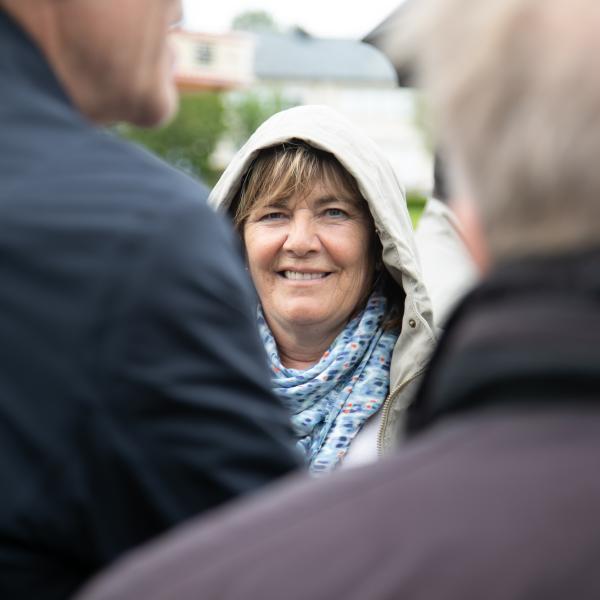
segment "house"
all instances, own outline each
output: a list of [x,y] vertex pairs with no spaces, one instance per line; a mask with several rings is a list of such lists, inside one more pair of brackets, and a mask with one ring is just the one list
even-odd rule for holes
[[[373,46],[378,49],[387,57],[398,57],[397,48],[398,44],[401,40],[403,23],[405,22],[407,11],[414,0],[406,0],[399,6],[378,25],[364,37],[362,41]],[[398,85],[406,87],[410,87],[412,74],[409,64],[404,60],[394,60],[390,59],[394,66],[398,81]]]
[[254,55],[255,41],[252,36],[237,33],[225,34],[217,34],[195,33],[182,30],[178,30],[172,34],[172,41],[175,53],[175,77],[178,88],[182,91],[226,90],[250,86],[254,80]]
[[[406,188],[427,191],[431,186],[431,158],[423,142],[423,136],[416,123],[418,99],[414,91],[399,87],[394,67],[382,53],[371,45],[355,40],[315,38],[299,28],[287,33],[263,32],[255,34],[237,32],[221,35],[179,33],[177,78],[182,89],[209,87],[226,89],[234,98],[250,91],[258,96],[283,98],[287,105],[324,104],[338,110],[375,140],[387,155]],[[216,163],[224,168],[236,150],[233,140],[223,140],[215,156]]]
[[293,104],[325,104],[339,111],[374,139],[388,156],[405,188],[429,190],[431,185],[431,158],[423,142],[423,136],[417,125],[418,98],[412,89],[399,88],[395,70],[387,58],[373,46],[356,40],[314,38],[298,28],[289,34],[265,33],[257,35],[255,54],[255,90],[275,90]]

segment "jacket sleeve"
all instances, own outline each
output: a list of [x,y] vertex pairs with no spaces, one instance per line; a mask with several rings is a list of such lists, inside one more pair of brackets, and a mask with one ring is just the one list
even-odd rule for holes
[[136,266],[124,272],[121,291],[116,291],[111,320],[105,327],[102,363],[109,364],[94,418],[89,420],[88,451],[94,462],[82,491],[82,506],[87,507],[94,558],[103,563],[130,547],[195,514],[264,485],[299,466],[286,411],[271,393],[263,347],[257,334],[254,314],[255,300],[236,253],[232,234],[219,217],[199,201],[175,208],[138,247],[132,242],[130,252],[137,257]]

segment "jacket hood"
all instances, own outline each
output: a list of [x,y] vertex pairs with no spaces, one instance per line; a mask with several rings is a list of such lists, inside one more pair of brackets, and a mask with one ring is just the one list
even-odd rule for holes
[[324,106],[301,106],[277,113],[261,125],[234,157],[210,195],[209,203],[219,211],[227,212],[239,190],[243,176],[261,150],[294,139],[302,140],[314,147],[332,153],[355,179],[372,215],[383,249],[383,264],[406,293],[402,330],[395,348],[390,375],[390,389],[397,387],[423,369],[431,352],[434,342],[430,301],[422,279],[411,220],[407,209],[404,191],[390,163],[376,144],[349,121],[333,110]]

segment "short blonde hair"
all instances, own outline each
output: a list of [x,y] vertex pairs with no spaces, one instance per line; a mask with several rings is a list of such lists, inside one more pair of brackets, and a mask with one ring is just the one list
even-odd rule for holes
[[412,12],[411,26],[417,31],[416,58],[420,82],[428,93],[442,139],[466,188],[461,191],[473,196],[479,207],[492,257],[502,259],[531,254],[549,254],[582,249],[600,242],[600,76],[597,57],[600,49],[600,2],[596,0],[418,0]]

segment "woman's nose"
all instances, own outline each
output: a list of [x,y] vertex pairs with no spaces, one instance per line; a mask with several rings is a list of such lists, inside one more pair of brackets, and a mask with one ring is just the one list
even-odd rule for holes
[[317,251],[320,247],[320,241],[311,215],[298,215],[291,219],[287,236],[283,245],[284,250],[298,256],[303,256],[313,251]]

